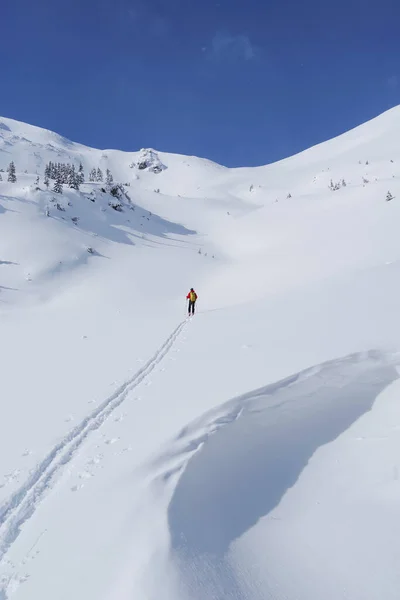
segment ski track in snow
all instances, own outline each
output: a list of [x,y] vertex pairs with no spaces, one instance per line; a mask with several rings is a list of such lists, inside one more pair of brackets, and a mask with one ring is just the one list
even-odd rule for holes
[[183,329],[187,321],[181,322],[148,362],[137,371],[135,375],[126,382],[93,411],[89,414],[59,442],[52,449],[42,461],[38,464],[29,478],[13,495],[0,506],[0,561],[2,561],[11,546],[18,537],[21,527],[33,514],[57,475],[59,475],[65,465],[71,461],[91,431],[97,430],[116,408],[120,406],[130,392],[138,386],[153,370],[169,352]]

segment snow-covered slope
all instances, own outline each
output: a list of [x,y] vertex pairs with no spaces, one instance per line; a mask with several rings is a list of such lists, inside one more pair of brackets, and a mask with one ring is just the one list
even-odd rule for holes
[[[5,599],[205,600],[210,598],[311,600],[347,598],[354,600],[397,599],[399,587],[398,430],[399,426],[400,270],[400,154],[397,145],[400,123],[399,107],[354,130],[282,162],[257,168],[229,169],[199,158],[173,155],[149,149],[130,153],[88,148],[36,127],[0,117],[0,332],[1,336],[0,505],[0,598]],[[82,165],[86,180],[77,191],[65,186],[61,195],[43,182],[47,162]],[[88,180],[91,169],[111,170],[115,183],[124,184],[116,200],[111,185]],[[185,295],[192,285],[199,292],[198,313],[190,321],[186,317]],[[6,170],[12,160],[16,166],[17,183],[8,182]]]

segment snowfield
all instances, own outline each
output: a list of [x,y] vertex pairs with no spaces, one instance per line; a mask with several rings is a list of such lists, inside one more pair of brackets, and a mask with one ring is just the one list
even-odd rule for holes
[[[0,444],[0,600],[225,600],[397,600],[400,592],[400,316],[400,151],[400,108],[396,108],[351,132],[276,164],[256,168],[228,169],[201,158],[173,155],[148,149],[130,153],[86,148],[52,132],[0,117],[0,335],[1,395]],[[64,184],[62,195],[44,182],[44,170],[48,161],[83,167],[84,181],[76,190]],[[185,297],[192,285],[199,295],[195,317],[187,319]],[[15,162],[17,182],[9,182],[6,168]],[[103,180],[90,181],[93,169],[102,171]],[[104,181],[107,168],[114,177],[113,185]]]

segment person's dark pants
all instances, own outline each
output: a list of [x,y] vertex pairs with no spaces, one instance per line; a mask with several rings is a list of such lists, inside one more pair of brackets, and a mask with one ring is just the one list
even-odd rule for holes
[[192,316],[195,312],[195,301],[193,301],[189,300],[188,311],[189,315],[192,314]]

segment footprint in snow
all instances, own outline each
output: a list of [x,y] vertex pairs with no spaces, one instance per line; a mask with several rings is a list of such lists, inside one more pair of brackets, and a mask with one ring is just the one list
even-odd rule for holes
[[103,459],[103,454],[97,454],[97,455],[87,461],[87,465],[99,465],[100,463]]
[[84,486],[84,484],[79,484],[72,486],[71,489],[72,492],[76,492],[83,488]]
[[89,479],[93,477],[94,475],[90,472],[85,470],[85,471],[79,473],[79,475],[78,475],[80,479]]
[[15,480],[17,480],[21,472],[19,469],[17,469],[12,472],[5,475],[4,476],[4,483],[2,484],[0,484],[0,487],[4,487],[10,484]]
[[107,445],[111,445],[114,444],[118,442],[120,438],[112,438],[105,441],[106,446]]
[[116,416],[114,419],[115,422],[121,422],[127,415],[128,414],[124,413],[123,414]]
[[130,446],[126,447],[124,447],[121,451],[117,452],[114,453],[115,456],[119,456],[127,452],[130,452],[134,449]]

